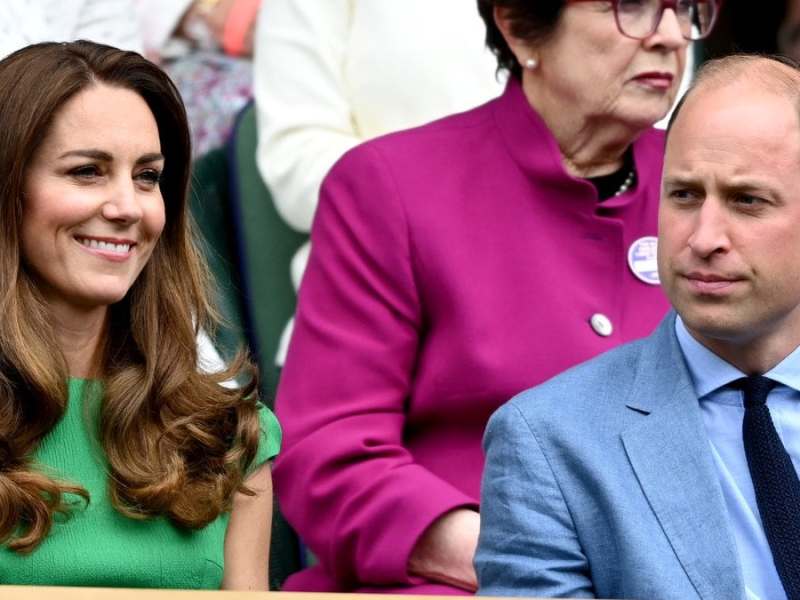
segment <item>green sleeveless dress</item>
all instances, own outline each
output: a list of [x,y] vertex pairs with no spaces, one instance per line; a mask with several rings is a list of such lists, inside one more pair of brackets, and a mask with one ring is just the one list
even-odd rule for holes
[[[135,520],[124,517],[112,508],[107,489],[107,463],[97,440],[91,434],[85,418],[96,419],[98,414],[99,383],[72,378],[69,382],[69,401],[64,417],[42,441],[34,458],[54,476],[83,486],[90,494],[90,504],[80,503],[67,518],[59,519],[38,548],[28,555],[20,555],[0,546],[0,584],[209,589],[220,589],[223,572],[223,544],[230,514],[224,514],[201,530],[191,531],[177,527],[164,517],[145,520]],[[254,468],[277,455],[281,440],[280,427],[272,412],[263,406],[260,414],[262,435]]]

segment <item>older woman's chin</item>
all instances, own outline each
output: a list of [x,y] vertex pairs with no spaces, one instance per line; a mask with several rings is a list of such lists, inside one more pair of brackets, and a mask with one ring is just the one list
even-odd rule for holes
[[655,103],[642,103],[632,107],[625,111],[622,111],[621,120],[625,122],[630,128],[644,131],[654,126],[665,118],[669,114],[674,102],[671,98],[664,98],[663,101]]

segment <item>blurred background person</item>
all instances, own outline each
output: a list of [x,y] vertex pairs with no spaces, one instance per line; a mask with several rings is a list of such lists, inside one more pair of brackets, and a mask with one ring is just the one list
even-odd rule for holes
[[144,49],[132,0],[3,0],[0,4],[0,58],[30,44],[48,41],[70,41],[78,39],[87,39],[124,49],[140,52]]
[[706,60],[735,53],[766,53],[771,54],[779,52],[778,37],[777,33],[791,5],[796,0],[774,0],[770,2],[725,2],[725,9],[721,12],[712,34],[699,45],[698,65]]
[[[257,402],[255,372],[242,354],[220,373],[198,370],[197,328],[213,329],[215,312],[210,305],[208,275],[193,238],[186,200],[190,169],[190,140],[183,104],[166,74],[138,54],[88,42],[39,44],[22,49],[0,62],[0,220],[3,259],[0,265],[0,407],[0,584],[265,589],[272,503],[269,461],[278,451],[281,434],[273,415]],[[241,387],[222,385],[238,375]]]
[[[497,95],[503,88],[495,75],[496,63],[482,42],[483,27],[471,1],[455,0],[386,2],[367,0],[269,0],[261,9],[255,44],[255,93],[258,121],[258,167],[272,195],[278,212],[293,229],[308,233],[316,209],[321,181],[335,161],[356,144],[388,132],[415,126],[475,106]],[[297,289],[308,257],[308,244],[300,249],[291,264],[292,278]],[[291,328],[287,328],[276,360],[282,365]]]
[[236,116],[252,97],[253,76],[252,52],[253,36],[260,0],[133,0],[136,6],[146,55],[161,65],[172,77],[179,89],[186,105],[192,135],[194,156],[198,157],[216,148],[223,146],[231,132]]
[[800,1],[796,0],[788,0],[785,17],[778,31],[778,50],[782,53],[796,61],[800,61]]
[[[688,42],[710,33],[718,6],[715,1],[653,2],[481,0],[477,3],[486,27],[485,39],[510,77],[502,96],[473,110],[366,143],[345,154],[324,181],[311,237],[313,248],[300,293],[295,330],[278,391],[277,404],[287,443],[274,472],[283,512],[319,558],[319,565],[291,577],[285,590],[463,593],[476,589],[472,561],[479,529],[478,496],[483,460],[480,444],[487,416],[516,393],[619,344],[649,334],[668,309],[656,272],[656,228],[664,136],[652,127],[672,106],[683,73]],[[449,21],[419,10],[414,17],[438,28]],[[406,94],[426,94],[426,88],[409,88]],[[346,124],[350,114],[342,108],[339,119]],[[371,58],[382,56],[380,43]]]

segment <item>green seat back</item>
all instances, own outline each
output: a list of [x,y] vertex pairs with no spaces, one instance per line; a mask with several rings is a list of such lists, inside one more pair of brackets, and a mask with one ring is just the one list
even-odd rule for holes
[[189,205],[191,214],[196,223],[202,248],[216,286],[215,304],[224,321],[223,326],[214,334],[214,342],[224,358],[230,358],[247,342],[245,328],[245,312],[238,274],[238,248],[235,239],[229,204],[227,159],[224,148],[212,151],[196,160],[193,165]]
[[[231,208],[239,253],[239,279],[243,293],[244,319],[250,345],[258,360],[262,383],[262,399],[273,408],[280,370],[274,363],[282,331],[295,310],[296,296],[290,277],[289,267],[293,254],[309,237],[294,231],[284,222],[274,207],[271,195],[262,180],[256,164],[257,132],[254,107],[251,103],[240,113],[228,148]],[[287,577],[302,567],[300,544],[296,535],[280,513],[276,497],[272,531],[272,542],[270,556],[270,589],[279,589]]]
[[273,401],[278,382],[279,370],[274,362],[284,327],[295,311],[296,295],[291,281],[289,267],[294,253],[309,237],[305,234],[296,232],[288,226],[276,211],[270,193],[263,182],[256,164],[257,131],[254,106],[250,104],[241,113],[235,127],[230,149],[232,198],[235,209],[241,255],[240,264],[243,289],[245,293],[252,348],[258,354],[262,380],[262,388],[268,402]]

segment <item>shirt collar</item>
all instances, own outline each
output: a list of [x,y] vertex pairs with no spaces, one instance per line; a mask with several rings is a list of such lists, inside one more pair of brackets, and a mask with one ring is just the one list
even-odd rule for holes
[[[687,364],[697,396],[701,398],[714,391],[746,375],[697,341],[688,331],[679,315],[675,320],[676,335]],[[764,375],[795,390],[800,391],[800,346]]]

